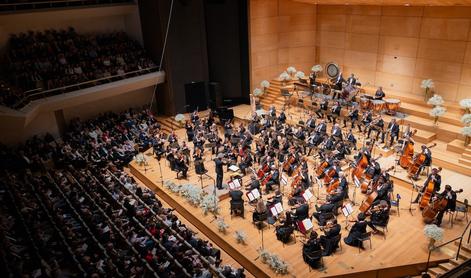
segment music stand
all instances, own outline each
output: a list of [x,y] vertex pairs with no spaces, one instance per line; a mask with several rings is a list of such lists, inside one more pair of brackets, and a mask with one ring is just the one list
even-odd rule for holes
[[412,208],[413,198],[414,189],[417,189],[417,186],[412,179],[413,178],[410,178],[411,182],[411,194],[409,207],[408,209],[412,216],[413,216],[413,211],[417,210],[415,209],[417,208]]
[[348,220],[349,216],[353,214],[353,208],[351,203],[346,203],[348,204],[343,205],[341,210],[345,217],[345,229],[348,229],[349,225],[349,224]]
[[355,206],[356,204],[356,196],[357,188],[360,188],[361,184],[357,177],[353,175],[352,182],[353,180],[354,188],[352,204]]

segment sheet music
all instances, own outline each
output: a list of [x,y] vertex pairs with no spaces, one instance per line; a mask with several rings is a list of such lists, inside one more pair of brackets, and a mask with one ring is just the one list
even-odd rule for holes
[[283,173],[281,176],[281,182],[283,185],[287,185],[288,181],[288,177]]
[[261,197],[260,193],[258,189],[254,189],[250,192],[254,197],[254,199],[257,199]]
[[357,177],[355,175],[354,178],[354,183],[357,188],[360,188],[361,184]]
[[311,193],[310,189],[307,189],[303,194],[303,198],[307,201],[309,201],[313,196],[312,191]]
[[239,171],[239,167],[235,165],[230,165],[228,169],[234,172],[235,172]]
[[313,228],[313,224],[311,220],[308,218],[307,218],[303,220],[302,223],[306,231],[308,231],[312,229]]
[[345,217],[347,217],[353,213],[353,208],[351,203],[348,203],[343,206],[342,207],[342,213],[343,213]]
[[279,202],[275,204],[275,207],[278,213],[282,213],[284,209],[283,208],[281,202]]
[[232,182],[236,189],[239,189],[241,187],[240,180],[238,179],[233,179]]

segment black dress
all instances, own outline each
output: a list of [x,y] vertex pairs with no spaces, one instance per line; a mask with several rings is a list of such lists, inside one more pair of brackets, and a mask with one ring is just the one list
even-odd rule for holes
[[349,234],[345,239],[344,237],[344,241],[347,245],[354,246],[359,247],[357,246],[362,246],[362,242],[357,239],[362,236],[366,231],[367,224],[366,221],[357,221],[352,227]]

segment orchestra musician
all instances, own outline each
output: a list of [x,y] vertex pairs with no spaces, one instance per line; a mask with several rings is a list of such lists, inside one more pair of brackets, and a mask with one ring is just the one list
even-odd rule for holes
[[379,135],[383,133],[384,124],[384,120],[382,119],[381,115],[377,115],[375,119],[369,123],[369,127],[367,135],[369,139],[372,131],[375,131],[376,133],[375,140],[378,140]]
[[321,267],[320,261],[322,257],[322,254],[316,255],[322,250],[321,246],[320,241],[318,238],[318,234],[314,231],[313,231],[310,236],[309,240],[303,246],[302,252],[303,256],[303,260],[311,267],[316,269],[320,267]]
[[359,132],[362,132],[361,125],[365,126],[365,130],[363,132],[367,133],[367,126],[368,128],[373,119],[372,112],[369,110],[368,110],[363,113],[361,122],[357,124]]
[[346,137],[348,144],[354,148],[354,150],[357,150],[357,140],[353,133],[353,130],[351,129],[349,129],[349,133],[347,135],[347,139]]
[[229,191],[229,195],[231,199],[230,201],[231,209],[230,214],[231,212],[231,216],[235,210],[237,210],[241,212],[241,215],[244,219],[244,204],[243,193],[241,190],[235,189],[237,190],[231,190]]
[[357,122],[359,117],[359,112],[358,105],[355,105],[351,107],[347,116],[348,117],[345,117],[343,121],[344,121],[344,126],[342,127],[346,127],[347,125],[347,118],[350,119],[351,124],[351,128],[354,128],[356,120]]
[[345,244],[352,246],[359,247],[362,249],[364,249],[362,242],[358,239],[365,233],[366,233],[367,222],[365,221],[366,217],[364,213],[359,213],[357,217],[357,221],[355,221],[355,224],[351,227],[348,235],[344,240]]
[[340,224],[338,224],[336,219],[335,218],[327,221],[326,225],[322,227],[324,233],[325,234],[320,236],[320,243],[323,249],[323,251],[322,255],[325,256],[330,256],[338,247],[338,243],[339,243],[336,239],[340,233],[341,229],[341,228]]
[[253,222],[257,222],[264,221],[268,212],[268,210],[264,200],[261,198],[259,198],[256,204],[256,207],[252,215],[252,220]]
[[334,104],[331,108],[331,114],[327,116],[329,122],[333,122],[335,125],[337,118],[341,117],[340,116],[341,110],[342,107],[339,102],[334,102]]
[[357,79],[355,77],[353,73],[352,73],[349,78],[348,78],[346,83],[353,86],[357,85]]
[[257,189],[260,193],[260,182],[255,175],[252,174],[251,177],[251,181],[249,186],[244,189],[249,192],[250,192],[255,189]]
[[439,169],[435,168],[433,168],[427,179],[426,179],[422,188],[413,203],[418,203],[421,197],[427,188],[428,185],[430,181],[433,181],[434,183],[433,195],[440,191],[441,183],[441,176],[439,173]]
[[283,124],[285,123],[287,118],[285,113],[285,109],[283,108],[279,116],[278,117],[278,121]]
[[307,218],[309,218],[309,206],[307,203],[303,202],[304,203],[299,203],[293,208],[294,210],[294,220],[297,221],[301,221]]
[[316,123],[316,119],[314,118],[312,114],[311,114],[308,119],[307,119],[305,124],[307,128],[312,129],[314,129],[316,126],[315,121]]
[[279,181],[280,175],[279,171],[273,163],[270,168],[270,179],[266,182],[265,187],[265,193],[267,194],[274,189],[275,185],[279,187]]
[[431,151],[426,145],[422,145],[421,148],[421,153],[425,155],[425,160],[421,166],[419,168],[416,174],[413,178],[417,180],[419,175],[421,174],[424,169],[432,164],[432,155]]
[[177,160],[174,162],[176,163],[176,167],[177,171],[181,172],[184,179],[185,178],[186,180],[187,176],[188,167],[187,165],[185,156],[181,153],[179,153],[178,156]]
[[223,177],[223,165],[225,164],[222,160],[222,159],[224,156],[224,154],[223,153],[219,153],[215,159],[214,161],[215,163],[216,181],[216,186],[219,190],[223,189],[222,185]]
[[326,115],[328,110],[328,100],[329,99],[325,98],[324,99],[320,104],[319,109],[315,112],[318,117],[320,118],[324,118],[324,115]]
[[376,100],[383,100],[383,99],[385,96],[385,94],[383,90],[382,86],[379,86],[375,93],[374,98]]
[[399,129],[399,125],[397,122],[395,118],[393,118],[389,123],[387,127],[386,132],[383,132],[382,139],[382,143],[385,143],[385,139],[388,140],[385,137],[387,133],[388,135],[390,140],[389,141],[389,145],[386,141],[386,146],[387,144],[390,148],[394,143],[395,139],[398,140],[400,128]]
[[388,223],[389,220],[390,208],[387,202],[383,200],[381,200],[378,205],[372,207],[366,214],[370,216],[370,221],[366,221],[368,226],[373,229],[374,233],[378,233],[379,232],[377,228],[375,227],[378,226],[385,227]]
[[447,184],[446,186],[445,184],[445,189],[440,195],[441,198],[445,198],[447,201],[446,205],[444,209],[440,210],[436,217],[435,221],[437,226],[441,225],[444,213],[448,211],[455,211],[457,195],[455,191],[453,191],[451,186]]

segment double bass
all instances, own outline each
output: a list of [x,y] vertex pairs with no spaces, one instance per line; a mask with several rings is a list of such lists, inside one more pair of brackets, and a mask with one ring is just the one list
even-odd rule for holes
[[[412,159],[414,154],[414,144],[412,141],[408,140],[408,141],[404,147],[401,155],[399,159],[399,164],[402,168],[407,169],[409,168],[412,163]],[[414,130],[410,136],[411,137],[418,131],[416,130]]]
[[[424,163],[426,159],[426,155],[422,152],[422,153],[416,155],[416,156],[413,161],[413,163],[409,166],[408,171],[408,173],[409,177],[417,175],[420,168]],[[427,148],[431,148],[437,145],[436,143],[432,144]]]
[[363,173],[367,166],[368,166],[369,162],[366,156],[363,153],[361,157],[356,164],[354,169],[352,172],[352,178],[355,177],[358,179],[360,179]]
[[[437,199],[427,206],[426,206],[422,212],[423,219],[426,224],[431,224],[434,220],[438,213],[446,208],[448,201],[445,196],[440,194]],[[463,189],[458,190],[454,191],[455,193],[459,193],[463,192]]]
[[[430,179],[426,186],[425,190],[423,193],[419,203],[419,208],[422,209],[423,209],[428,206],[431,198],[434,192],[435,184],[435,183],[434,179]],[[439,166],[437,174],[442,170],[441,166],[440,168]]]

